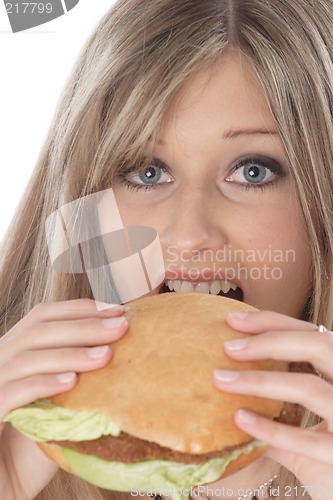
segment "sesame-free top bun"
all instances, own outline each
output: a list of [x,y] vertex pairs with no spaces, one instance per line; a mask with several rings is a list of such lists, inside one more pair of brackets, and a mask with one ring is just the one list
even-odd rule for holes
[[213,295],[190,293],[166,293],[136,300],[128,304],[126,315],[129,321],[129,330],[120,340],[112,344],[113,358],[107,366],[96,371],[79,374],[77,385],[70,391],[51,398],[52,403],[74,409],[94,409],[108,414],[113,422],[119,425],[123,432],[181,452],[201,454],[248,442],[252,439],[234,424],[234,414],[239,407],[246,407],[270,418],[277,417],[283,408],[282,402],[241,395],[224,393],[213,385],[213,370],[219,368],[230,369],[287,370],[286,363],[269,360],[265,361],[237,362],[228,357],[224,350],[224,341],[245,336],[227,326],[225,319],[228,311],[254,311],[253,307],[237,301]]

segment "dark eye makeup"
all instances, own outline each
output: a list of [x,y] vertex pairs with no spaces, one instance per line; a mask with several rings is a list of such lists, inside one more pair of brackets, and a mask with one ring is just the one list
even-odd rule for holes
[[225,179],[226,182],[230,182],[235,184],[239,187],[243,188],[247,190],[256,189],[264,190],[269,187],[274,187],[278,180],[285,178],[287,174],[282,164],[273,158],[260,155],[254,155],[252,156],[246,156],[237,160],[236,164],[234,164],[229,175]]
[[[258,189],[262,191],[269,187],[274,187],[278,181],[286,177],[286,172],[281,163],[271,157],[260,155],[243,156],[235,162],[231,167],[228,174],[223,181],[234,185],[238,188],[243,188],[248,191]],[[163,162],[156,157],[147,165],[144,158],[137,165],[134,165],[124,171],[118,173],[116,177],[116,182],[131,190],[137,191],[158,189],[175,180],[170,168]]]
[[152,190],[173,181],[173,177],[169,168],[159,159],[155,158],[147,165],[144,158],[137,164],[132,166],[124,171],[117,173],[116,180],[119,184],[123,185],[129,189],[136,191],[143,190]]

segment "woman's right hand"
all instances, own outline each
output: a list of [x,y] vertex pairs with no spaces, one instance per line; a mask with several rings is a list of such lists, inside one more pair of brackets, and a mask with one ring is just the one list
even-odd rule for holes
[[57,470],[57,465],[47,458],[35,443],[2,421],[4,417],[12,410],[41,398],[47,397],[70,390],[76,383],[78,373],[101,368],[111,360],[112,352],[108,344],[117,340],[127,331],[127,323],[121,307],[97,312],[95,301],[88,299],[79,299],[64,302],[40,304],[34,308],[18,323],[0,339],[0,498],[8,500],[29,500],[34,498],[49,482]]

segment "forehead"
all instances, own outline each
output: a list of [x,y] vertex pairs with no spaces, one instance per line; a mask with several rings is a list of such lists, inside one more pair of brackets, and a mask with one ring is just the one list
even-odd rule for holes
[[198,124],[199,120],[204,134],[205,127],[211,129],[214,123],[221,128],[221,132],[226,133],[232,129],[254,128],[271,130],[275,128],[275,123],[262,87],[250,60],[238,50],[228,50],[223,56],[213,64],[207,65],[189,77],[175,95],[167,111],[163,121],[162,133],[168,133],[170,127],[175,128],[179,131]]

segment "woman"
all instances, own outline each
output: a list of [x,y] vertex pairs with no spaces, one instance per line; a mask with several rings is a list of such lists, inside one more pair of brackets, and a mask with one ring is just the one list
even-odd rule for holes
[[[244,317],[229,317],[230,326],[255,334],[248,344],[227,345],[227,352],[238,359],[269,357],[313,363],[328,380],[313,374],[260,375],[250,372],[245,382],[240,374],[216,372],[213,381],[220,390],[251,393],[298,403],[305,407],[303,426],[314,426],[317,414],[324,419],[315,429],[307,430],[274,424],[243,411],[235,415],[238,426],[272,446],[265,459],[214,486],[228,486],[238,498],[240,489],[258,489],[256,498],[274,496],[318,499],[333,493],[331,414],[332,389],[331,334],[314,325],[333,326],[333,239],[332,222],[333,198],[331,145],[333,141],[333,5],[330,0],[318,0],[315,5],[305,0],[240,1],[202,0],[121,0],[105,17],[88,42],[67,85],[33,177],[3,250],[1,314],[2,329],[0,378],[1,418],[12,408],[74,387],[77,372],[95,369],[109,362],[112,354],[105,346],[126,332],[126,323],[119,321],[122,311],[98,312],[92,300],[70,301],[82,297],[93,298],[85,275],[59,274],[52,270],[45,241],[44,222],[61,204],[112,187],[125,225],[150,225],[158,231],[165,255],[169,286],[216,291],[218,278],[237,286],[244,300],[265,311]],[[76,499],[114,498],[117,494],[100,490],[57,470],[33,444],[3,424],[1,438],[1,498]],[[227,265],[217,261],[220,248],[228,249]],[[281,255],[277,272],[272,273],[272,255]],[[200,274],[191,281],[189,272],[194,266]],[[256,254],[253,262],[248,257],[251,249]],[[203,275],[207,266],[211,275]]]

